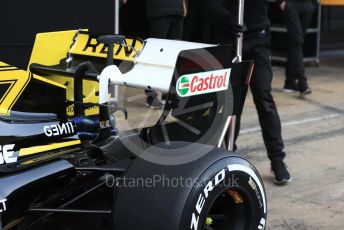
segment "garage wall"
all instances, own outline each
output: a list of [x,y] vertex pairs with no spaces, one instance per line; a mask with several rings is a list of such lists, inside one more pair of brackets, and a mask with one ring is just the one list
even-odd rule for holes
[[344,48],[344,1],[342,6],[322,5],[322,22],[321,45],[321,51],[337,50],[339,49],[343,50]]
[[99,0],[95,1],[87,0],[60,0],[56,1],[46,0],[0,0],[0,19],[1,23],[0,30],[0,60],[22,68],[26,68],[30,55],[36,33],[61,30],[66,30],[82,28],[89,28],[95,32],[104,33],[114,33],[114,0]]

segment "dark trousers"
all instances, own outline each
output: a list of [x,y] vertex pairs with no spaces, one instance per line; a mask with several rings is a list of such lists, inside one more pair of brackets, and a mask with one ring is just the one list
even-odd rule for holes
[[150,37],[154,38],[171,39],[181,39],[183,35],[183,24],[184,20],[183,17],[179,16],[163,16],[165,17],[151,18],[149,24],[150,22]]
[[209,16],[209,14],[204,14],[204,10],[208,3],[208,0],[189,0],[188,16],[185,19],[185,27],[183,35],[183,39],[187,41],[206,43],[212,43],[214,38],[213,37],[214,32],[213,29],[213,24],[212,20]]
[[[179,16],[165,16],[163,17],[153,18],[149,20],[150,28],[150,37],[152,38],[173,39],[181,39],[183,35],[183,21],[184,23],[183,17]],[[152,100],[157,96],[156,92],[149,90],[145,90],[145,92],[147,96],[147,102]],[[165,101],[166,96],[164,93],[162,97]]]
[[301,1],[286,0],[286,8],[284,13],[285,21],[288,33],[288,49],[286,71],[286,84],[294,84],[297,79],[301,88],[307,86],[307,79],[305,75],[305,69],[303,59],[303,50],[305,35],[311,21],[313,13],[315,8],[315,5],[311,0]]
[[[273,72],[272,74],[270,39],[271,39],[270,30],[262,30],[257,32],[245,34],[243,57],[244,60],[254,60],[255,64],[250,84],[250,87],[258,115],[265,147],[266,147],[268,156],[271,161],[282,160],[285,158],[284,145],[281,133],[281,122],[273,97],[271,93],[272,89],[272,85]],[[241,114],[237,114],[235,138],[235,141],[239,135],[240,127]],[[225,36],[218,38],[218,39],[223,41],[227,39],[228,44],[228,32]]]

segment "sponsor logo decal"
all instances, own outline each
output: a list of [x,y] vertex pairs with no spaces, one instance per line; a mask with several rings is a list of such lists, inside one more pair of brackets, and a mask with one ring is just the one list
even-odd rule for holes
[[231,69],[226,69],[204,72],[192,74],[184,75],[179,78],[177,82],[176,87],[177,94],[181,97],[186,97],[222,91],[223,91],[228,89]]
[[254,191],[255,189],[256,191],[257,187],[255,183],[250,176],[249,182],[248,182],[250,186],[251,186]]
[[[74,105],[71,105],[67,107],[67,111],[68,115],[74,115]],[[90,111],[98,109],[98,106],[91,106],[89,107],[88,107],[84,109],[87,116],[87,112]]]
[[72,122],[66,122],[68,123],[57,124],[46,126],[44,126],[44,132],[47,137],[59,136],[63,135],[74,134],[74,128]]
[[250,178],[248,182],[250,186],[251,186],[255,193],[259,204],[259,208],[263,207],[263,203],[262,196],[259,191],[256,184],[250,176]]
[[179,96],[183,96],[187,94],[189,92],[190,88],[190,82],[188,77],[184,77],[184,76],[180,78],[180,79],[179,81],[178,79],[177,90]]
[[15,146],[14,144],[10,144],[8,145],[0,146],[0,165],[7,163],[13,163],[17,162],[17,159],[19,154],[18,152],[14,152],[14,148]]
[[0,213],[5,212],[7,208],[6,205],[7,199],[0,199]]
[[[97,41],[97,37],[90,35],[81,33],[78,36],[76,41],[70,51],[70,53],[74,54],[106,58],[108,50],[108,45],[104,44]],[[114,44],[114,59],[125,60],[134,60],[138,50],[139,52],[143,48],[143,44],[141,40],[135,39],[126,38],[123,44]]]

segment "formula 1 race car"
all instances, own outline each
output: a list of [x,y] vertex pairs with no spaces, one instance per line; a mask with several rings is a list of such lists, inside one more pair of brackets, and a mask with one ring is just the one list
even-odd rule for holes
[[[162,229],[166,230],[187,229],[265,229],[267,206],[263,183],[255,168],[246,160],[228,151],[232,145],[234,117],[242,111],[253,66],[252,62],[231,63],[236,54],[231,46],[218,46],[196,43],[156,39],[139,40],[116,35],[98,36],[82,30],[38,34],[27,72],[0,61],[0,229]],[[167,100],[157,120],[152,125],[135,127],[131,125],[123,132],[117,127],[126,122],[125,117],[141,117],[140,111],[132,114],[125,106],[131,101],[117,93],[114,97],[113,85],[129,89],[153,90],[167,94]],[[121,108],[119,101],[124,99],[125,103]]]

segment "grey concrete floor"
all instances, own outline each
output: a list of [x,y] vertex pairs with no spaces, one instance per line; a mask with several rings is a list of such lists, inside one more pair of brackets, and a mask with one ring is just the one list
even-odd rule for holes
[[[317,67],[308,68],[309,83],[313,91],[311,95],[301,97],[297,94],[287,94],[282,91],[284,76],[284,68],[274,67],[273,93],[281,118],[287,155],[286,160],[293,178],[292,182],[285,186],[275,186],[270,171],[270,163],[267,157],[260,130],[257,115],[251,94],[248,95],[242,119],[242,129],[237,143],[239,148],[238,154],[244,156],[256,166],[264,181],[267,193],[268,205],[268,215],[267,230],[311,230],[316,229],[339,230],[344,229],[344,86],[344,65],[340,66],[342,62],[334,64],[333,62]],[[133,108],[129,108],[129,115],[135,118],[128,122],[117,122],[122,129],[128,129],[139,126],[146,126],[151,119],[155,121],[160,117],[160,112],[156,111],[147,112],[143,105],[145,101],[145,94],[141,91],[132,92],[128,93],[136,96],[130,98]]]

